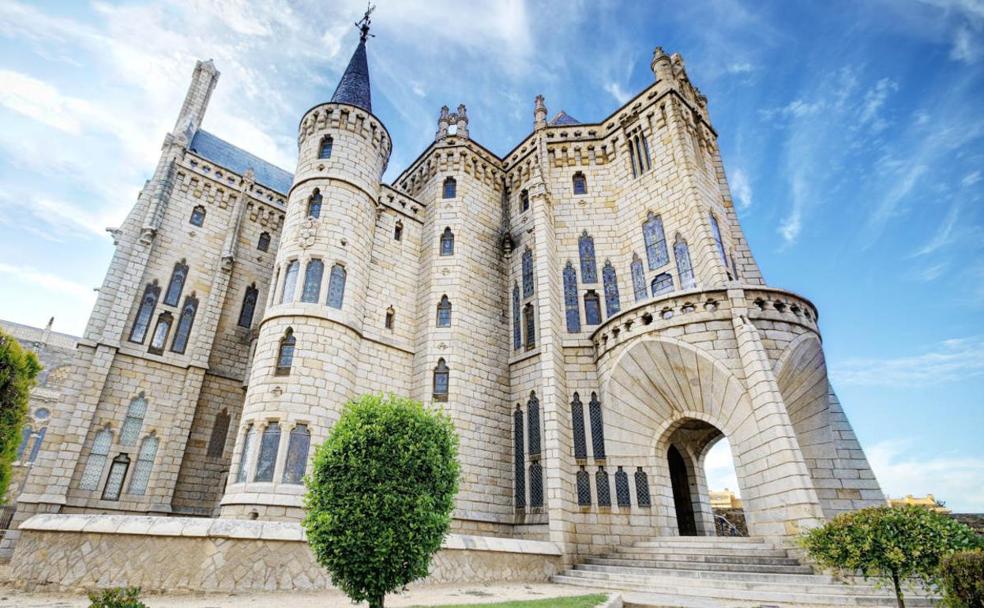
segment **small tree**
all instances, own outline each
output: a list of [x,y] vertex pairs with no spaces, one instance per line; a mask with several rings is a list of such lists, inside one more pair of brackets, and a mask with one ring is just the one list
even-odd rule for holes
[[23,349],[17,341],[10,335],[0,331],[0,503],[6,494],[11,474],[11,464],[15,458],[28,408],[29,393],[41,368],[39,361],[34,353]]
[[912,579],[927,585],[939,585],[938,570],[941,559],[952,552],[981,546],[982,540],[971,529],[948,516],[921,506],[906,505],[897,507],[872,507],[839,515],[824,525],[807,532],[803,539],[803,545],[811,557],[822,566],[836,568],[852,573],[858,571],[865,577],[883,578],[892,580],[899,608],[904,607],[902,581]]
[[312,473],[307,479],[305,530],[316,560],[329,571],[333,583],[355,601],[367,601],[371,608],[383,608],[385,595],[427,575],[431,556],[439,549],[448,530],[458,484],[457,439],[452,422],[444,413],[429,411],[418,402],[393,396],[367,395],[347,404],[324,444],[317,449]]

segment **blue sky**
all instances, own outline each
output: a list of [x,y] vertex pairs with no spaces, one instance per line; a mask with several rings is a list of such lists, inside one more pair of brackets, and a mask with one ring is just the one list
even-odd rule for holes
[[[833,383],[886,491],[893,495],[932,492],[958,510],[984,512],[984,109],[984,0],[772,2],[701,0],[686,3],[379,1],[369,51],[375,110],[395,139],[388,179],[414,159],[432,139],[440,105],[467,104],[472,137],[500,155],[511,149],[531,128],[533,97],[544,93],[551,114],[562,109],[583,121],[599,121],[652,81],[649,62],[654,45],[684,54],[690,76],[707,96],[741,221],[769,284],[805,294],[817,304]],[[80,334],[113,249],[104,228],[118,225],[153,169],[165,133],[173,126],[196,58],[213,58],[222,75],[203,126],[220,136],[290,170],[294,163],[297,120],[307,108],[328,98],[357,40],[353,23],[365,8],[361,1],[311,2],[25,2],[4,0],[0,13],[0,318],[41,326],[54,314],[56,330]],[[731,485],[723,448],[708,462],[713,486]]]

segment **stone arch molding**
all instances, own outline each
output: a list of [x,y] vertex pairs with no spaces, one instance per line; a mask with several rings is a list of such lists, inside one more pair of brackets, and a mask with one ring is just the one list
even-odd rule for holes
[[[797,533],[800,526],[820,516],[818,502],[800,450],[784,417],[775,415],[774,408],[757,407],[743,381],[721,361],[708,352],[676,339],[667,337],[645,337],[629,345],[617,356],[602,383],[605,414],[607,453],[610,460],[648,466],[654,473],[654,505],[660,510],[655,515],[660,534],[676,534],[676,525],[666,452],[675,431],[687,422],[700,421],[714,427],[729,439],[751,534],[777,538]],[[700,467],[709,444],[697,447]]]

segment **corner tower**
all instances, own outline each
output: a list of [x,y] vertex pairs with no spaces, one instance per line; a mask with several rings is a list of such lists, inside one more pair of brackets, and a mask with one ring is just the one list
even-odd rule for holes
[[324,441],[343,404],[357,394],[356,366],[363,340],[363,323],[381,179],[391,152],[391,140],[385,127],[372,113],[366,45],[370,23],[368,11],[359,25],[361,38],[330,101],[309,109],[300,120],[298,136],[298,162],[288,201],[285,223],[274,268],[268,306],[259,329],[242,417],[221,512],[226,517],[260,517],[264,519],[299,519],[302,515],[303,476],[311,447]]

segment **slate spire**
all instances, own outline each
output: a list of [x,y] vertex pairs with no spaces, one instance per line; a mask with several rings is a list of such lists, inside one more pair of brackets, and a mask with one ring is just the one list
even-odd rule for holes
[[371,101],[370,84],[366,51],[366,41],[369,36],[370,20],[370,15],[374,7],[370,6],[361,21],[355,25],[360,29],[360,42],[352,56],[348,65],[339,82],[331,99],[331,103],[343,103],[360,107],[371,113]]

